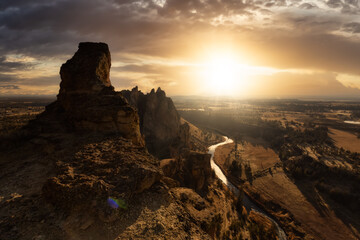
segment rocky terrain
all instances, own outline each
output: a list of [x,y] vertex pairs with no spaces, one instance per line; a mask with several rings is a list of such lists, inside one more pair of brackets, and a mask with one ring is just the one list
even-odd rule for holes
[[[252,214],[249,218],[238,197],[233,195],[215,176],[210,166],[210,155],[205,153],[207,146],[214,143],[219,137],[199,129],[180,118],[172,102],[161,89],[144,94],[137,90],[118,92],[114,91],[109,78],[110,74],[111,59],[108,47],[105,43],[80,43],[78,50],[72,58],[62,65],[60,72],[61,77],[60,90],[56,101],[46,107],[45,111],[34,120],[11,136],[1,138],[0,151],[0,164],[2,171],[0,177],[0,239],[209,239],[241,239],[246,238],[265,239],[261,236],[271,236],[275,239],[273,227]],[[158,159],[166,155],[168,159]],[[271,235],[263,235],[264,231]]]

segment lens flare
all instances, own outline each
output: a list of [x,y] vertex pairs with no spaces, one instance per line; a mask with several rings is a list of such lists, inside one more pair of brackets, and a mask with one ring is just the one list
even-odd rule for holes
[[115,198],[109,197],[107,200],[108,205],[112,208],[116,209],[118,208],[127,209],[127,205],[125,201],[121,199],[117,199]]

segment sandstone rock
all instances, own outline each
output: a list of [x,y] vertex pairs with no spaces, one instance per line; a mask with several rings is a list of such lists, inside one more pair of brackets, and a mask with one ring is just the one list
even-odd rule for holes
[[182,156],[178,158],[174,159],[164,159],[160,161],[160,167],[162,170],[164,175],[177,181],[180,182],[181,186],[190,187],[196,191],[201,192],[206,191],[207,186],[211,183],[213,179],[211,166],[210,163],[210,159],[211,155],[203,153],[193,151],[189,151],[186,156]]
[[170,177],[163,176],[161,180],[166,184],[168,188],[180,187],[180,183],[176,180],[172,179],[174,178],[168,178]]
[[266,217],[254,211],[250,211],[249,218],[250,222],[258,226],[260,226],[265,230],[263,230],[267,235],[269,237],[271,236],[272,239],[276,239],[277,234],[277,230],[275,225]]
[[70,131],[119,133],[124,137],[130,139],[135,143],[139,145],[144,145],[139,126],[139,118],[137,112],[127,102],[120,93],[115,92],[109,79],[111,62],[110,52],[106,43],[80,43],[78,50],[72,58],[62,65],[60,72],[61,77],[60,90],[55,102],[46,107],[46,111],[40,115],[31,125],[29,128],[44,132]]
[[181,118],[180,121],[182,125],[181,125],[184,129],[182,130],[181,137],[185,139],[181,141],[187,143],[187,145],[183,147],[187,147],[194,151],[204,152],[208,152],[208,147],[222,141],[223,140],[221,135],[213,133],[204,129],[200,129],[183,118]]
[[178,138],[174,140],[173,144],[170,147],[170,155],[173,156],[182,157],[187,156],[190,150],[193,150],[190,145],[190,128],[188,123],[183,123],[185,124],[180,125],[179,134],[178,133]]
[[71,59],[61,66],[60,73],[62,81],[60,85],[60,90],[59,95],[74,93],[80,94],[81,93],[89,93],[100,92],[106,89],[113,90],[109,77],[110,73],[111,61],[110,52],[107,44],[103,43],[98,43],[84,42],[79,44],[79,49]]
[[164,175],[168,177],[174,178],[176,174],[179,170],[178,161],[175,159],[164,159],[160,161],[160,167],[162,170]]
[[183,165],[184,177],[184,181],[185,185],[190,187],[198,191],[204,190],[205,188],[212,178],[212,170],[210,165],[210,161],[211,155],[197,152],[191,151],[188,156],[184,161]]
[[164,91],[158,88],[156,92],[153,88],[150,93],[144,94],[135,87],[131,91],[127,90],[120,91],[131,105],[137,108],[140,119],[140,129],[145,138],[146,145],[149,151],[160,158],[163,158],[171,156],[171,148],[178,149],[180,145],[189,145],[183,142],[187,140],[185,136],[182,140],[182,135],[187,135],[180,132],[187,130],[181,128],[180,117],[171,99],[167,97]]
[[124,138],[118,137],[105,138],[101,139],[92,139],[79,144],[72,153],[57,162],[57,175],[48,179],[42,189],[43,196],[50,202],[64,211],[69,212],[76,208],[86,208],[95,203],[98,209],[107,209],[106,200],[110,196],[115,198],[119,197],[128,202],[134,194],[139,194],[150,188],[154,184],[160,180],[160,171],[157,160],[142,148],[140,148]]

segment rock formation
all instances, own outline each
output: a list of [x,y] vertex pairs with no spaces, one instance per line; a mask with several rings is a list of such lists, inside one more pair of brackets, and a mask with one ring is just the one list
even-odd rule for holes
[[[0,151],[0,161],[3,172],[0,182],[0,239],[56,239],[95,239],[237,239],[242,237],[242,230],[234,196],[218,181],[213,178],[209,160],[211,155],[191,151],[188,143],[190,138],[189,124],[180,124],[179,117],[172,102],[161,89],[145,95],[135,89],[131,92],[123,92],[130,103],[138,109],[141,122],[137,112],[120,93],[114,91],[109,78],[110,64],[110,53],[107,45],[102,43],[79,43],[79,49],[72,58],[61,67],[61,81],[59,94],[56,101],[48,106],[45,111],[25,128],[26,140],[15,144],[8,144],[14,147]],[[140,127],[148,142],[149,150],[162,155],[172,152],[177,158],[160,162],[146,150],[140,132]]]
[[122,95],[127,99],[129,103],[137,109],[140,119],[140,128],[141,132],[145,137],[146,146],[151,153],[161,158],[170,156],[170,146],[180,145],[181,126],[180,117],[170,97],[167,97],[164,91],[158,88],[156,92],[153,88],[150,93],[144,94],[136,87],[131,90],[132,91],[126,90],[121,91]]
[[111,56],[107,44],[103,43],[91,43],[87,42],[79,44],[79,49],[71,59],[61,66],[60,73],[61,79],[59,97],[63,96],[67,94],[96,93],[107,90],[111,93],[114,89],[111,85],[110,78]]
[[62,65],[60,72],[61,77],[60,90],[56,101],[48,106],[45,112],[39,116],[31,128],[37,127],[40,132],[52,132],[57,131],[62,128],[66,131],[78,131],[82,132],[86,131],[97,132],[120,133],[124,137],[130,139],[137,144],[144,144],[140,134],[138,113],[130,106],[120,93],[114,91],[109,78],[110,73],[111,59],[109,50],[107,45],[103,43],[80,43],[78,50],[72,58]]
[[193,189],[199,193],[203,193],[207,191],[207,187],[214,180],[214,176],[210,164],[210,156],[212,155],[193,151],[190,151],[184,156],[174,159],[164,159],[160,161],[160,166],[165,176],[173,179],[177,181],[179,185]]
[[212,179],[216,176],[212,174],[212,170],[210,165],[210,161],[211,155],[202,153],[194,152],[190,152],[184,163],[184,167],[183,169],[184,173],[183,175],[184,181],[186,185],[198,191],[203,190]]

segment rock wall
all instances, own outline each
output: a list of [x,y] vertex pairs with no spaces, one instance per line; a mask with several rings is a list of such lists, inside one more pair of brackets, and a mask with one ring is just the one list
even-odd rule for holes
[[209,184],[214,181],[214,177],[213,172],[211,168],[210,161],[211,155],[209,154],[192,151],[189,151],[186,155],[175,159],[164,159],[160,161],[160,166],[165,176],[173,179],[179,183],[176,185],[179,185],[193,189],[200,193],[206,192]]
[[126,90],[121,91],[122,95],[128,100],[129,104],[135,107],[138,111],[140,119],[140,129],[145,138],[146,145],[150,153],[155,155],[160,158],[170,157],[171,153],[171,149],[177,148],[181,145],[186,145],[186,144],[181,137],[187,135],[180,132],[185,130],[181,128],[180,117],[170,97],[167,97],[164,91],[158,88],[156,92],[153,88],[150,93],[144,94],[136,87],[131,90],[132,91]]

